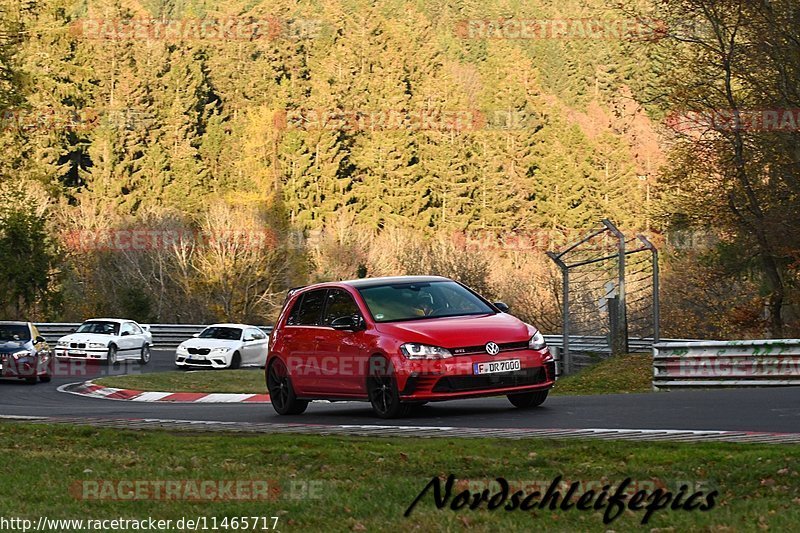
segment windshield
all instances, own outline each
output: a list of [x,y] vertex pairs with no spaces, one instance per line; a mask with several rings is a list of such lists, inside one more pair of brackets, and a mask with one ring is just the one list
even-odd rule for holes
[[26,325],[8,324],[0,324],[0,341],[28,341],[32,339],[28,328]]
[[209,338],[227,340],[240,340],[242,332],[241,328],[223,327],[209,327],[202,331],[198,337],[201,338]]
[[76,331],[76,333],[88,333],[108,335],[117,335],[119,331],[119,324],[114,322],[100,321],[90,321],[82,324]]
[[469,290],[454,281],[435,281],[422,283],[406,283],[360,288],[359,291],[370,310],[375,322],[387,322],[469,315],[492,314],[496,312],[480,298]]

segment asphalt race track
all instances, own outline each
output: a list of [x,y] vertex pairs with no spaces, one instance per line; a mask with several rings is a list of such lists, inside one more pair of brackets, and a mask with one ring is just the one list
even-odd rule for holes
[[[580,429],[587,428],[673,430],[716,430],[750,432],[800,433],[800,387],[682,391],[647,394],[552,397],[540,408],[523,412],[512,407],[504,397],[429,404],[416,410],[411,417],[391,422],[392,426],[487,428],[530,428],[537,429],[560,428]],[[59,386],[93,378],[105,367],[92,369],[87,376],[55,377],[52,382],[32,385],[20,380],[0,380],[0,415],[104,419],[163,419],[224,422],[315,424],[325,426],[354,425],[387,425],[387,421],[374,417],[368,404],[356,402],[336,403],[313,403],[304,415],[279,418],[269,405],[225,404],[181,404],[132,402],[87,398],[56,391]],[[154,372],[173,370],[173,350],[153,350],[151,363],[143,367],[130,363],[128,372]]]

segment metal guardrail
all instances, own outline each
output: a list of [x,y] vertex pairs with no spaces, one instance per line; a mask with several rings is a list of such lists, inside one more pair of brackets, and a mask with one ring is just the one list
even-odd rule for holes
[[653,387],[656,390],[686,387],[767,386],[800,385],[800,339],[779,339],[773,340],[719,341],[677,342],[657,343],[653,348],[654,364]]
[[[569,346],[572,372],[580,370],[612,356],[612,350],[607,336],[570,336]],[[550,347],[557,361],[557,374],[561,376],[563,369],[563,338],[559,335],[545,335],[545,339]],[[628,338],[628,353],[649,353],[653,350],[654,338]],[[663,342],[679,342],[683,343],[694,342],[702,342],[685,339],[664,339]]]
[[[150,330],[153,336],[154,346],[159,347],[175,347],[183,341],[204,329],[208,325],[188,324],[150,324]],[[594,354],[610,354],[607,336],[571,336],[570,341],[570,348],[573,353]],[[70,333],[80,325],[80,323],[36,323],[37,327],[48,342],[53,344],[60,338]],[[629,348],[632,353],[648,353],[653,345],[653,339],[630,339]],[[558,356],[563,345],[563,338],[559,335],[545,335],[546,342]],[[271,333],[273,326],[258,326],[267,333]],[[689,342],[683,340],[675,342]]]
[[[153,346],[159,348],[173,348],[178,346],[182,342],[192,337],[193,334],[198,333],[204,329],[207,325],[181,324],[150,324],[150,331],[153,337]],[[54,344],[60,338],[74,331],[81,323],[37,323],[36,326],[49,344]],[[273,326],[260,326],[267,334],[271,333]]]

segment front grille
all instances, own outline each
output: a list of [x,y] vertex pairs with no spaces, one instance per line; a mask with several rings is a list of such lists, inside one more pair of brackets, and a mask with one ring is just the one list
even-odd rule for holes
[[191,364],[194,365],[211,365],[212,363],[211,361],[207,360],[197,360],[187,359],[186,362]]
[[210,353],[210,349],[208,348],[188,348],[188,350],[187,350],[189,354],[198,355],[206,355]]
[[501,388],[539,384],[547,381],[543,367],[537,367],[535,368],[528,368],[513,372],[481,375],[459,376],[442,377],[433,388],[433,392],[457,392],[482,389]]
[[[485,345],[462,347],[454,348],[450,350],[452,354],[456,356],[465,355],[487,354]],[[500,349],[500,353],[509,351],[513,351],[527,349],[529,345],[529,340],[506,343],[497,343]]]
[[86,348],[86,344],[84,343],[70,343],[70,348],[84,349]]

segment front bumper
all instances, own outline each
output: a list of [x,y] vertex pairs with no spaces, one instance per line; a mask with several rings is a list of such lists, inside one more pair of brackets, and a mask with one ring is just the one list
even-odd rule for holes
[[108,359],[108,348],[102,348],[98,349],[94,348],[65,348],[57,347],[55,350],[55,355],[57,359],[72,360],[94,360],[103,361]]
[[[437,361],[404,361],[397,376],[401,399],[405,401],[435,401],[462,398],[472,398],[503,395],[548,390],[555,384],[555,361],[544,361],[548,351],[523,350],[518,352],[505,352],[497,356],[459,357]],[[520,359],[521,369],[516,371],[484,374],[474,374],[474,364],[507,359]]]
[[37,354],[26,357],[15,359],[10,355],[0,355],[0,376],[11,378],[28,378],[51,375],[52,358],[48,355]]
[[229,351],[228,353],[220,354],[195,355],[191,354],[176,354],[175,364],[179,367],[206,368],[218,369],[229,368],[231,355]]

